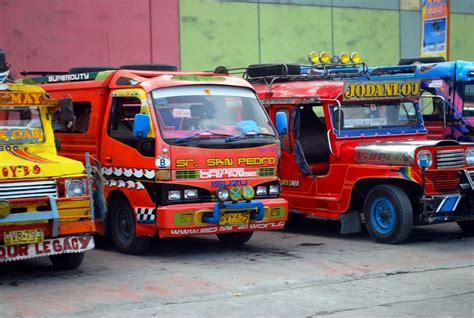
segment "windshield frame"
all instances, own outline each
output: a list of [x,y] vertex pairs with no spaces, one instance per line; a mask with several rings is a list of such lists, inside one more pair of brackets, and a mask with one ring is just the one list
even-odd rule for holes
[[[187,85],[159,88],[149,92],[154,115],[161,137],[167,144],[185,146],[189,144],[207,147],[206,145],[214,147],[220,144],[226,144],[222,140],[244,134],[249,137],[240,139],[236,144],[251,144],[255,145],[277,143],[278,135],[268,114],[252,89],[246,87],[225,85],[205,84],[201,84]],[[211,104],[217,102],[211,98],[217,96],[225,98],[242,98],[238,107],[249,107],[253,110],[253,114],[257,116],[256,121],[243,119],[232,124],[234,130],[226,130],[219,126],[215,128],[200,128],[182,129],[182,121],[174,132],[186,133],[181,136],[171,137],[165,130],[165,123],[161,117],[157,101],[162,98],[172,98],[181,96],[186,100],[187,96],[198,96],[204,100],[208,99]],[[242,131],[238,123],[249,121],[254,123],[258,132],[254,134],[252,134],[254,128],[251,124],[246,130]],[[191,107],[193,103],[199,103],[199,101],[190,101],[188,107],[179,108],[177,107],[172,109],[183,109],[183,113],[187,116],[192,113]],[[195,94],[201,90],[206,91],[214,90],[213,94],[201,93]],[[258,133],[262,128],[268,135],[263,136]],[[221,106],[225,108],[224,113],[231,108],[228,104]],[[223,112],[216,111],[214,106],[214,111],[212,115]],[[218,122],[214,115],[212,119],[214,123]],[[249,139],[262,139],[259,141],[249,141]],[[231,120],[229,116],[222,119]],[[256,106],[260,110],[254,110]],[[227,148],[227,145],[222,147]]]
[[419,101],[409,100],[380,100],[376,101],[360,100],[356,102],[347,102],[341,103],[342,110],[344,111],[344,107],[368,105],[374,104],[378,106],[384,105],[385,106],[406,103],[412,103],[416,111],[416,116],[417,120],[416,124],[412,125],[381,126],[372,128],[368,127],[355,127],[338,129],[337,122],[334,115],[337,110],[338,105],[333,103],[329,103],[328,107],[332,129],[335,135],[339,138],[352,138],[363,137],[388,136],[414,134],[423,134],[427,133],[427,129],[425,128],[423,118],[420,109]]
[[[2,117],[1,113],[8,110],[18,111],[24,111],[28,110],[33,113],[36,117],[29,119],[14,119],[20,121],[19,125],[5,126],[4,127],[0,121],[0,145],[11,145],[34,144],[45,143],[45,133],[42,120],[42,108],[39,106],[7,105],[9,106],[0,106],[0,118]],[[21,138],[16,138],[11,138],[15,131],[22,131]],[[33,125],[29,127],[26,125],[33,123]],[[10,119],[3,119],[7,121]],[[16,135],[20,137],[20,135]]]

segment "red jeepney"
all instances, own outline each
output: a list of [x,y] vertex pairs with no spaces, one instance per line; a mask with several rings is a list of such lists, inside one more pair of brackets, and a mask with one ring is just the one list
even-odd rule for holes
[[138,253],[147,248],[151,237],[157,235],[161,238],[186,236],[200,234],[216,234],[223,243],[242,244],[249,240],[254,231],[282,229],[287,218],[287,202],[279,197],[280,188],[277,173],[279,142],[277,133],[252,88],[245,80],[211,73],[189,73],[166,70],[160,71],[137,70],[131,65],[119,70],[75,69],[67,73],[23,80],[39,84],[54,97],[70,96],[73,101],[75,121],[63,127],[55,127],[55,133],[61,143],[61,155],[81,160],[84,152],[89,152],[101,165],[100,171],[105,180],[105,194],[108,206],[103,222],[98,224],[98,231],[104,235],[110,234],[118,250],[127,253]]
[[[282,184],[282,197],[288,200],[290,212],[342,221],[341,232],[346,233],[360,231],[363,216],[371,237],[377,241],[385,243],[399,243],[405,241],[410,233],[413,225],[452,221],[457,221],[461,228],[470,233],[474,233],[474,144],[447,140],[427,140],[418,101],[421,83],[414,81],[375,82],[340,81],[324,76],[301,75],[297,65],[267,65],[252,66],[247,69],[248,80],[252,83],[282,137],[280,176]],[[288,118],[288,131],[278,128]]]

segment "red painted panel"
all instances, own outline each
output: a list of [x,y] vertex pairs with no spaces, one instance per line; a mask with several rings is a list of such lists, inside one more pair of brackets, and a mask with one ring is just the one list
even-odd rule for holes
[[111,65],[116,66],[124,64],[156,62],[178,64],[179,60],[178,0],[157,1],[152,0],[52,0],[0,0],[0,45],[7,53],[7,60],[12,66],[12,71],[15,77],[21,70],[66,70],[70,67],[89,65]]

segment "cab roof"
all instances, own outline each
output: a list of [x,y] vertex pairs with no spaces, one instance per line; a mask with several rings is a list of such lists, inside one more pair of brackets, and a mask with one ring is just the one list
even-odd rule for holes
[[131,70],[122,69],[120,70],[112,70],[97,72],[52,75],[35,78],[29,78],[20,80],[22,83],[41,84],[48,90],[63,89],[96,88],[100,87],[113,89],[132,88],[142,88],[147,92],[158,88],[191,85],[223,85],[249,88],[253,90],[253,88],[248,82],[241,78],[208,72],[181,72],[159,71],[153,71]]

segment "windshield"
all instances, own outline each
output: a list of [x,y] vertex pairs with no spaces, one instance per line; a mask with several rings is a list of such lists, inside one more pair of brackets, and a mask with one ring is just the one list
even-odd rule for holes
[[14,144],[35,143],[43,142],[43,136],[40,115],[38,107],[0,107],[0,144]]
[[[420,129],[422,123],[416,105],[412,102],[400,102],[398,103],[382,103],[360,104],[342,104],[340,113],[338,106],[331,106],[334,129],[338,130],[365,130],[366,132],[376,134],[409,132],[410,129]],[[343,121],[338,121],[341,115]]]
[[227,141],[233,141],[229,137],[236,138],[240,136],[256,138],[265,137],[275,137],[275,132],[263,108],[252,91],[244,88],[219,86],[200,85],[198,86],[185,86],[157,89],[152,92],[153,103],[162,135],[169,143],[179,143],[196,140],[223,138]]
[[464,85],[464,99],[463,112],[463,116],[469,117],[474,116],[474,83],[468,83]]

